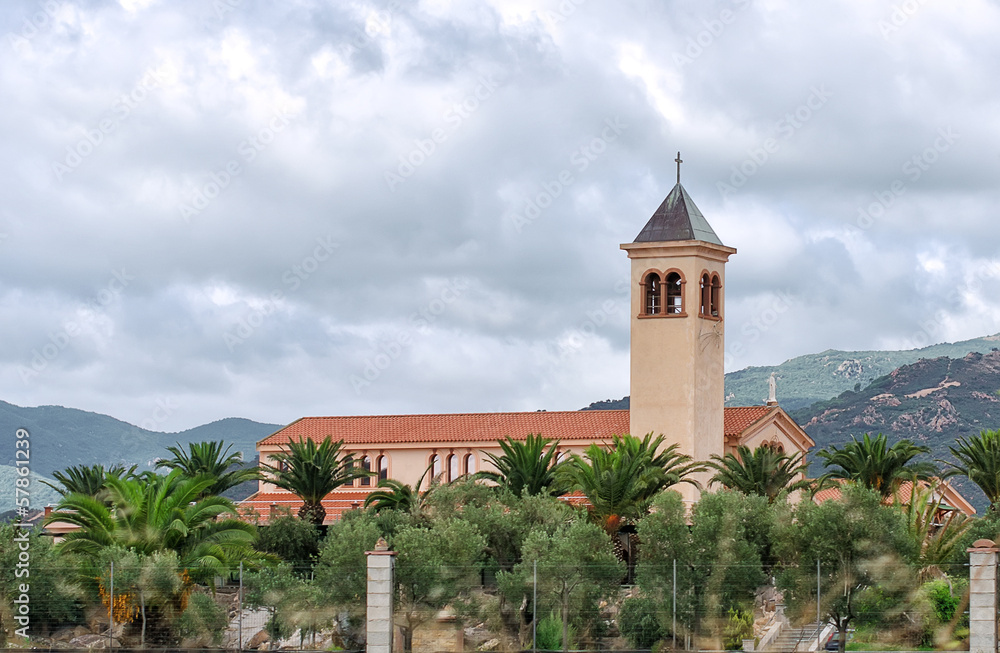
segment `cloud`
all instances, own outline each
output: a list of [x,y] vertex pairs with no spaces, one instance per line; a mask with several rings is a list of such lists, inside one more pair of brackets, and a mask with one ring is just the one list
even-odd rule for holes
[[[892,3],[854,1],[826,7],[777,0],[603,4],[573,0],[555,2],[283,4],[128,1],[116,4],[9,2],[0,13],[0,89],[11,101],[0,104],[0,307],[3,311],[0,397],[18,404],[66,404],[139,422],[166,396],[178,405],[162,428],[176,430],[232,414],[283,423],[301,415],[569,408],[628,393],[628,323],[621,305],[629,265],[618,244],[632,240],[674,183],[676,150],[683,152],[683,183],[725,243],[738,247],[727,276],[728,339],[746,345],[730,365],[768,364],[827,348],[863,349],[907,343],[939,309],[934,340],[955,340],[997,331],[996,280],[975,275],[996,262],[1000,236],[992,227],[1000,135],[994,85],[1000,9],[979,0],[960,14],[925,2],[904,13]],[[777,319],[765,331],[754,324],[773,312]],[[129,284],[112,288],[124,269]]]

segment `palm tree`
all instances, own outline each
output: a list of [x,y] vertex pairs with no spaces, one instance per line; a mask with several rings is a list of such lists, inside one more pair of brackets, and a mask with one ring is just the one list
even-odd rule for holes
[[234,518],[238,513],[232,501],[218,496],[203,496],[203,491],[214,482],[211,477],[186,478],[180,470],[174,470],[167,475],[141,479],[110,476],[106,479],[108,504],[82,493],[70,493],[62,499],[45,523],[57,521],[77,525],[79,529],[66,534],[59,546],[61,553],[76,554],[96,560],[105,549],[116,546],[146,556],[165,551],[176,551],[182,567],[199,571],[202,576],[218,576],[240,560],[255,562],[263,558],[251,547],[257,536],[254,526]]
[[516,440],[509,436],[497,442],[503,453],[499,455],[489,452],[482,452],[498,471],[481,471],[476,474],[474,478],[487,480],[510,490],[515,496],[552,495],[558,496],[566,492],[560,483],[558,471],[563,464],[557,460],[557,449],[559,442],[546,439],[540,434],[528,434],[524,442]]
[[922,580],[927,580],[933,577],[946,577],[940,566],[952,560],[956,549],[973,523],[972,519],[955,509],[943,508],[944,494],[939,491],[939,482],[935,481],[931,486],[922,486],[914,482],[908,504],[897,495],[895,503],[904,505],[908,532],[917,545],[917,567]]
[[807,479],[794,480],[806,470],[802,462],[802,454],[789,455],[779,452],[768,446],[760,446],[753,450],[742,444],[735,453],[727,453],[723,456],[714,455],[708,465],[717,471],[710,481],[743,493],[764,496],[773,504],[781,493],[811,488],[815,482]]
[[188,451],[184,451],[180,442],[175,446],[167,447],[167,451],[173,454],[172,458],[159,461],[156,468],[180,469],[187,476],[193,478],[203,474],[214,478],[215,482],[205,490],[206,495],[220,495],[230,488],[247,481],[258,480],[262,477],[258,469],[242,467],[242,457],[239,452],[231,453],[232,445],[227,446],[223,451],[224,442],[220,441],[188,443]]
[[296,495],[304,502],[298,513],[300,518],[309,520],[318,525],[322,525],[326,514],[321,502],[330,492],[358,478],[375,475],[356,465],[353,452],[341,456],[343,440],[334,443],[328,435],[318,446],[313,439],[302,439],[288,442],[288,449],[272,455],[278,466],[263,464],[264,468],[272,473],[271,483]]
[[[394,479],[383,479],[379,481],[377,488],[368,494],[363,504],[365,508],[373,506],[376,513],[386,510],[397,510],[415,515],[422,514],[428,498],[433,490],[439,485],[443,474],[440,474],[432,479],[427,489],[422,491],[416,490],[408,484],[404,484]],[[433,467],[433,462],[425,470],[414,487],[420,488]]]
[[592,518],[611,535],[617,533],[623,523],[635,521],[646,513],[653,498],[659,491],[681,482],[697,484],[689,475],[704,470],[704,466],[693,461],[691,457],[677,452],[678,444],[672,444],[656,454],[665,439],[662,435],[653,439],[651,433],[641,439],[630,435],[614,435],[611,446],[606,448],[594,443],[585,450],[585,458],[575,454],[563,473],[572,488],[582,491],[588,497]]
[[959,464],[939,460],[950,467],[945,476],[964,475],[980,487],[990,501],[990,510],[995,511],[1000,500],[1000,430],[989,431],[983,430],[980,435],[967,438],[957,438],[955,447],[948,447]]
[[839,479],[855,481],[880,493],[884,497],[888,499],[904,480],[929,480],[938,472],[933,463],[913,460],[916,456],[930,451],[929,447],[916,445],[908,439],[900,440],[889,447],[886,436],[880,433],[873,439],[866,433],[860,442],[855,438],[841,448],[832,445],[817,452],[817,456],[825,460],[824,467],[833,467],[833,470],[823,475],[820,480]]
[[62,472],[57,471],[52,474],[58,485],[43,480],[42,482],[57,491],[62,496],[77,493],[95,497],[104,489],[108,477],[125,478],[134,477],[137,464],[127,468],[120,464],[115,465],[105,470],[103,465],[86,466],[82,465],[69,467]]

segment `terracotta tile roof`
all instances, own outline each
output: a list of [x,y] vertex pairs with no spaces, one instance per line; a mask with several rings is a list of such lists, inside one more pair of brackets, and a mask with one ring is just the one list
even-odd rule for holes
[[[968,515],[973,515],[976,511],[958,491],[949,484],[942,484],[940,490],[944,496],[941,507],[943,511],[953,509],[958,510]],[[897,495],[901,505],[909,505],[913,490],[913,483],[909,481],[904,481],[895,494],[883,500],[884,505],[895,505]],[[820,504],[830,500],[837,500],[841,498],[842,494],[839,486],[828,488],[816,493],[814,497],[814,502]],[[923,481],[918,481],[922,487],[927,487],[927,483]],[[839,479],[833,479],[840,484],[846,481]]]
[[[257,493],[240,502],[237,507],[242,517],[253,520],[255,515],[258,522],[264,524],[270,522],[271,505],[275,506],[282,511],[290,510],[292,515],[296,515],[303,502],[290,492],[279,491],[271,493]],[[370,490],[366,489],[337,490],[327,496],[321,503],[326,511],[325,523],[331,523],[339,520],[343,513],[353,509],[362,504]]]
[[[258,445],[278,445],[302,438],[322,439],[329,435],[348,444],[361,444],[439,442],[492,442],[508,436],[521,439],[532,433],[540,433],[550,439],[591,441],[610,439],[611,435],[629,433],[629,410],[589,410],[579,411],[397,415],[310,417],[301,418],[260,441]],[[736,436],[777,408],[765,406],[727,407],[724,411],[724,432],[726,436]]]
[[731,437],[739,436],[749,427],[774,411],[777,407],[768,406],[731,407],[724,408],[724,435]]
[[303,438],[322,439],[330,435],[336,440],[344,439],[345,444],[359,444],[441,442],[492,442],[508,436],[523,440],[529,433],[540,433],[549,439],[568,440],[604,440],[629,431],[629,412],[625,410],[581,411],[408,415],[313,417],[302,418],[260,441],[258,445],[276,445]]

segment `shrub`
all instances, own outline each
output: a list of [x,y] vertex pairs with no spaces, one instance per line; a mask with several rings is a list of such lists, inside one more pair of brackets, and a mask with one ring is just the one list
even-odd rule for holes
[[622,605],[618,617],[618,626],[621,633],[630,643],[634,648],[649,648],[658,641],[663,638],[665,634],[658,619],[656,602],[652,598],[640,597],[633,597],[625,600]]
[[748,639],[753,637],[753,615],[752,611],[731,608],[728,612],[728,618],[723,633],[723,645],[728,650],[742,650],[742,639]]
[[[562,622],[560,618],[553,613],[543,619],[538,623],[536,631],[536,645],[539,650],[547,650],[551,651],[562,650],[563,646],[562,637]],[[572,642],[575,637],[575,629],[571,624],[568,629],[568,639]]]
[[178,634],[186,640],[196,640],[192,643],[203,645],[211,644],[216,646],[220,643],[228,625],[228,619],[226,611],[209,596],[203,593],[198,592],[191,594],[187,607],[178,619],[177,626]]

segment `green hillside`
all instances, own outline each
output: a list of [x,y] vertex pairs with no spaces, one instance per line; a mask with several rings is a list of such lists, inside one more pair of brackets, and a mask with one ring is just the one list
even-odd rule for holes
[[[33,472],[29,475],[30,481],[28,488],[29,508],[33,510],[42,510],[46,505],[55,504],[61,496],[54,490],[40,481],[45,480],[52,482],[52,478],[46,478]],[[14,466],[6,465],[0,465],[0,487],[5,488],[0,494],[0,513],[12,510],[16,507],[15,498],[15,481],[19,476]]]

